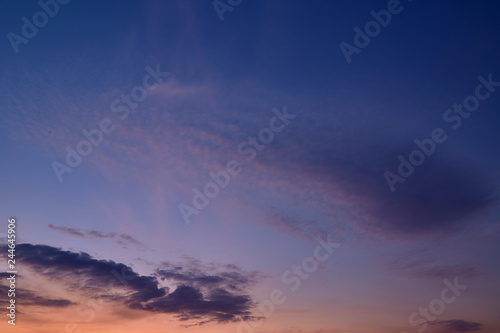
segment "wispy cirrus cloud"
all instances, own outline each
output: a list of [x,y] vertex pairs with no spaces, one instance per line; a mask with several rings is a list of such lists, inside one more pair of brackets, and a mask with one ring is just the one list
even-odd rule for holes
[[295,216],[289,216],[284,212],[280,212],[275,208],[271,208],[266,211],[265,217],[257,221],[259,223],[269,227],[279,232],[290,235],[294,237],[309,241],[313,241],[318,236],[326,237],[327,231],[325,230],[325,226],[315,220],[305,220]]
[[[331,210],[341,213],[341,217],[365,233],[372,234],[399,235],[403,237],[407,235],[423,235],[431,233],[446,233],[459,230],[467,219],[498,203],[493,186],[489,185],[489,175],[479,171],[473,172],[463,167],[465,162],[450,156],[433,156],[433,160],[421,167],[416,175],[401,185],[397,195],[392,194],[381,176],[387,167],[392,165],[401,151],[411,151],[411,146],[399,147],[395,144],[384,143],[374,144],[372,137],[360,136],[353,138],[339,138],[332,135],[322,138],[310,138],[307,144],[300,143],[294,147],[294,159],[287,161],[286,166],[290,173],[296,173],[317,183],[316,191],[320,193],[333,205],[340,203],[349,213],[342,213],[343,208]],[[328,142],[344,141],[340,145],[328,147]],[[344,198],[339,201],[338,197]]]
[[146,245],[129,235],[121,233],[114,233],[116,232],[109,233],[105,233],[97,231],[91,230],[86,230],[77,228],[73,228],[56,226],[49,224],[48,227],[49,229],[63,233],[69,235],[79,237],[91,238],[102,239],[111,239],[115,241],[124,248],[128,248],[129,245],[133,245],[142,250],[147,249]]
[[398,257],[388,262],[387,266],[392,273],[396,274],[409,276],[417,278],[448,278],[451,276],[474,277],[479,275],[483,272],[475,265],[464,263],[442,263],[432,255],[428,253],[418,253],[414,252],[399,255]]

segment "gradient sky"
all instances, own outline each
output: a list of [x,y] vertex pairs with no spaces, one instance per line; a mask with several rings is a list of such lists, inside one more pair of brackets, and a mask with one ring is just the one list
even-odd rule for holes
[[[90,332],[361,333],[500,333],[500,242],[499,172],[500,48],[500,4],[495,1],[458,1],[402,0],[386,26],[346,61],[340,43],[355,45],[355,30],[374,20],[370,12],[388,9],[388,1],[220,1],[222,20],[211,0],[119,1],[73,0],[61,5],[36,34],[13,48],[8,34],[22,36],[23,16],[33,23],[33,15],[42,10],[37,1],[5,0],[1,6],[0,118],[1,186],[0,272],[6,272],[7,218],[17,218],[17,326],[6,324],[7,273],[0,273],[1,332],[36,333]],[[234,159],[242,171],[186,224],[178,205],[193,205],[194,188],[201,189],[212,180],[208,172],[221,172]],[[387,171],[397,175],[400,155],[406,159],[417,146],[414,141],[427,139],[440,127],[447,139],[392,191],[384,176]],[[58,179],[52,163],[66,164],[67,146],[72,149],[106,118],[115,128],[70,172]],[[294,115],[254,157],[241,153],[241,144],[258,135],[279,112]],[[437,315],[421,324],[410,323],[412,314],[440,301],[445,280],[468,286]],[[113,102],[143,83],[144,77],[154,70],[165,73],[151,89],[135,108],[115,113]],[[448,110],[476,93],[478,85],[482,98],[477,109],[464,117]],[[311,261],[320,242],[336,244],[331,254],[320,248],[324,261]],[[306,278],[299,278],[292,266],[315,265]],[[269,303],[277,289],[283,294],[270,312]]]

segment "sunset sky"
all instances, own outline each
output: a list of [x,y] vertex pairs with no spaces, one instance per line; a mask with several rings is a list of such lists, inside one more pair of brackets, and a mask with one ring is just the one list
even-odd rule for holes
[[[0,332],[35,333],[161,333],[500,333],[500,130],[500,3],[493,1],[392,0],[388,1],[160,0],[43,0],[39,1],[4,0],[0,6],[2,42],[0,50],[0,150],[2,154],[0,204]],[[7,219],[16,219],[16,326],[8,324]]]

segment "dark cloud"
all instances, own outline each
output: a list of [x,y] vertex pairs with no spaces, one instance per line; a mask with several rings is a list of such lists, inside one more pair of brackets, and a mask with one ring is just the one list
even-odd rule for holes
[[81,237],[85,237],[85,233],[81,232],[74,228],[60,227],[55,226],[51,224],[49,224],[48,227],[49,229],[59,231],[68,235],[76,236]]
[[[185,263],[177,264],[163,263],[154,276],[144,276],[137,273],[129,266],[111,261],[95,259],[85,253],[76,253],[44,245],[18,244],[16,254],[19,261],[33,271],[54,281],[58,281],[72,291],[91,297],[103,298],[113,302],[120,303],[132,309],[173,314],[182,321],[192,321],[186,326],[203,324],[210,322],[226,322],[257,319],[250,314],[254,303],[249,295],[244,294],[248,287],[255,283],[258,272],[246,272],[234,265],[203,265],[197,260],[187,258]],[[65,306],[72,304],[64,300],[51,300],[34,297],[36,303],[48,306]],[[172,291],[167,287],[159,287],[158,278],[175,286]],[[33,298],[33,294],[26,292],[19,297],[25,298]],[[6,246],[0,246],[1,250],[6,253]]]
[[479,170],[467,169],[460,165],[460,161],[446,160],[437,156],[431,156],[432,160],[421,166],[393,193],[385,195],[377,192],[381,199],[377,203],[377,207],[372,208],[370,212],[378,220],[380,224],[394,230],[409,233],[422,233],[438,231],[454,231],[460,228],[467,218],[471,217],[483,211],[498,201],[493,196],[493,189],[489,187],[487,177]]
[[[0,273],[0,281],[4,281],[5,278],[7,278],[11,277],[12,274],[8,273]],[[19,276],[21,275],[17,275],[15,276]]]
[[[16,287],[15,293],[16,299],[22,300],[22,306],[35,306],[58,307],[65,307],[76,304],[66,299],[52,299],[37,295],[34,292]],[[0,294],[7,295],[9,291],[9,287],[4,285],[0,285]],[[2,297],[0,300],[0,306],[7,306],[10,300],[6,297]]]
[[205,296],[198,289],[191,286],[181,285],[175,289],[175,291],[168,295],[157,300],[142,305],[138,303],[131,304],[131,307],[150,311],[168,313],[175,313],[181,321],[206,318],[199,324],[202,324],[214,321],[219,322],[231,322],[240,320],[244,317],[248,319],[251,315],[250,309],[253,303],[249,296],[245,295],[237,295],[222,289],[215,289]]
[[317,183],[317,190],[331,206],[338,204],[340,199],[342,204],[347,208],[343,214],[343,220],[353,223],[371,233],[389,232],[395,234],[426,234],[438,232],[452,232],[460,229],[466,220],[498,202],[488,174],[469,161],[449,154],[439,146],[435,153],[427,158],[423,165],[416,167],[414,172],[402,183],[397,183],[395,192],[391,192],[383,175],[386,170],[397,174],[398,155],[407,156],[416,146],[408,144],[397,147],[381,144],[377,145],[369,142],[369,138],[358,138],[356,143],[348,141],[328,145],[323,138],[316,142],[310,139],[307,146],[295,149],[294,160],[287,160],[287,169],[296,174],[306,175]]
[[450,320],[446,321],[441,321],[431,323],[439,328],[439,333],[460,333],[465,332],[480,331],[483,327],[483,325],[479,323],[465,321],[463,320]]
[[171,263],[163,262],[160,268],[157,270],[156,275],[162,280],[169,280],[181,285],[191,285],[203,290],[209,289],[211,290],[223,288],[235,292],[243,292],[255,283],[259,275],[258,271],[244,271],[234,265],[218,265],[212,264],[208,265],[204,265],[199,261],[192,258],[186,257],[184,263]]
[[20,262],[27,265],[37,273],[43,275],[56,279],[66,279],[74,288],[95,289],[106,289],[106,287],[123,287],[133,292],[128,298],[132,301],[164,296],[166,290],[158,289],[157,282],[155,277],[140,276],[129,267],[123,264],[112,261],[101,260],[97,260],[85,253],[75,253],[44,245],[20,244],[17,247],[16,255]]
[[83,237],[103,239],[113,239],[124,248],[128,248],[128,245],[133,245],[141,249],[146,249],[145,245],[131,236],[126,234],[112,233],[105,233],[97,231],[89,230],[91,231],[80,229],[72,228],[55,226],[49,223],[48,228],[65,234],[74,236]]

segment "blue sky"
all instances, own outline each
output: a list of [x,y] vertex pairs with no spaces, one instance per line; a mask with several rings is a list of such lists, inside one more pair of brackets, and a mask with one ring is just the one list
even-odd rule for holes
[[[0,148],[3,153],[0,205],[4,220],[17,218],[20,302],[27,305],[15,328],[20,332],[63,332],[70,325],[94,332],[151,330],[235,332],[245,323],[253,332],[360,333],[426,331],[432,333],[497,332],[499,233],[498,109],[500,105],[499,5],[491,1],[350,1],[222,1],[233,9],[220,18],[212,1],[70,1],[66,4],[41,0],[59,10],[26,42],[13,47],[8,34],[23,35],[23,16],[30,22],[43,7],[36,2],[7,0],[0,15],[3,39],[0,85]],[[281,275],[314,254],[319,239],[340,244],[293,292]],[[434,319],[412,325],[408,317],[440,296],[441,290],[456,278],[468,287]],[[384,28],[347,61],[339,44],[356,45],[356,26],[366,33],[365,25],[374,19],[370,11],[379,12],[399,8]],[[206,207],[195,207],[193,188],[202,191],[213,180],[210,171],[230,175],[229,185],[219,188]],[[83,131],[101,130],[103,120],[114,129],[93,137],[98,141],[76,167],[67,164],[67,151],[85,147]],[[275,288],[285,291],[286,300],[266,316],[261,310]],[[133,275],[132,283],[109,282],[121,268]],[[241,169],[237,175],[229,174],[227,163],[234,160]],[[57,177],[54,161],[72,170]],[[445,141],[429,143],[436,128]],[[190,207],[189,224],[178,207]],[[91,301],[101,301],[103,307],[85,305]],[[143,99],[129,98],[143,91]],[[418,151],[417,139],[426,145]],[[82,312],[95,314],[90,321]],[[8,332],[14,328],[2,321]]]

